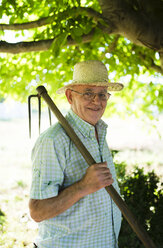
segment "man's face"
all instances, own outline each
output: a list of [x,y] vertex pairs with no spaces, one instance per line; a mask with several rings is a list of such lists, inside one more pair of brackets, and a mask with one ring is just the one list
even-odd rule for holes
[[[90,92],[97,93],[107,93],[107,87],[98,86],[94,86],[82,85],[84,86],[78,85],[80,86],[74,86],[71,91],[71,89],[67,89],[66,91],[66,95],[68,100],[71,105],[72,110],[82,119],[92,125],[96,125],[96,124],[101,118],[105,110],[107,104],[107,100],[100,100],[98,95],[95,96],[94,99],[90,100],[87,100],[83,97],[84,96],[77,93],[78,92],[82,93]],[[78,91],[76,92],[73,91]]]

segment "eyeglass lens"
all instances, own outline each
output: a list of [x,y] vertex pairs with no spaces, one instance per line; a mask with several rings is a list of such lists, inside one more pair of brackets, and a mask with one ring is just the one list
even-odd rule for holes
[[93,100],[96,96],[97,95],[99,96],[97,97],[101,100],[108,100],[110,96],[110,94],[108,93],[100,93],[86,92],[88,93],[84,93],[83,95],[86,100]]

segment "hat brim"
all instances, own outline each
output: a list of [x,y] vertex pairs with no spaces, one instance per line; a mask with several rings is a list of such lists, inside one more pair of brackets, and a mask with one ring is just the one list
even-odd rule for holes
[[70,86],[81,85],[96,86],[102,86],[107,87],[107,90],[110,91],[121,91],[124,87],[125,86],[121,83],[117,83],[105,82],[95,82],[95,84],[90,83],[92,84],[91,85],[88,83],[84,83],[86,84],[82,83],[72,82],[72,83],[63,87],[59,88],[56,92],[58,94],[64,94],[67,88],[68,89],[72,87]]

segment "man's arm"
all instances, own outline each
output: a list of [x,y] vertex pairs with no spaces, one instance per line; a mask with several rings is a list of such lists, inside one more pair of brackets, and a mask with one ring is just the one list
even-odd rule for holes
[[107,168],[107,164],[106,162],[104,163],[94,164],[87,169],[86,173],[82,179],[81,180],[66,188],[58,194],[58,196],[42,200],[30,199],[29,203],[29,207],[31,216],[36,222],[40,222],[47,219],[55,217],[68,209],[83,197],[96,191],[107,186],[111,185],[113,182],[112,176],[109,169]]

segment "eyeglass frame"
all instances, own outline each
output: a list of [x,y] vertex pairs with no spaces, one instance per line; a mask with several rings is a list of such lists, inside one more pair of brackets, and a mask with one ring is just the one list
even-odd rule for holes
[[[70,89],[70,90],[83,96],[84,98],[84,95],[89,93],[89,95],[90,93],[92,97],[89,98],[91,99],[84,99],[86,100],[90,101],[89,100],[91,101],[95,99],[93,98],[97,97],[95,96],[98,95],[98,98],[102,101],[106,101],[110,98],[111,94],[108,92],[106,92],[106,94],[105,93],[101,93],[87,92],[83,93],[76,91],[72,89]],[[100,94],[101,94],[106,95],[107,98],[105,99],[101,99]]]

